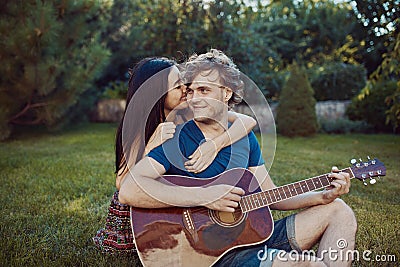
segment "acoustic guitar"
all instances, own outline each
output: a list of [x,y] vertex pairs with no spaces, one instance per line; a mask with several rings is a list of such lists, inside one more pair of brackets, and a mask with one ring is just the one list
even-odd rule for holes
[[[329,187],[334,179],[325,174],[271,189],[263,192],[257,180],[250,171],[240,168],[234,168],[212,178],[202,179],[180,176],[166,175],[160,178],[165,183],[183,186],[195,187],[219,184],[228,184],[243,188],[245,192],[240,201],[239,206],[233,213],[211,210],[204,207],[189,207],[185,208],[177,207],[153,209],[147,209],[131,207],[131,220],[136,246],[140,260],[144,266],[208,266],[212,265],[227,252],[235,248],[259,244],[267,240],[273,232],[273,221],[269,205],[312,191]],[[349,174],[351,178],[357,178],[367,184],[367,179],[373,185],[376,181],[375,177],[386,175],[385,165],[376,158],[367,162],[352,162],[353,166],[340,170]]]

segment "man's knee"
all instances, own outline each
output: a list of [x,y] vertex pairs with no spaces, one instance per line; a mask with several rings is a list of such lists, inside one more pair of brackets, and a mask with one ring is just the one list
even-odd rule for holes
[[348,228],[349,227],[353,227],[354,231],[356,231],[357,227],[357,223],[355,215],[352,209],[341,199],[335,199],[334,201],[329,204],[327,204],[329,209],[330,209],[330,218],[334,219],[346,224]]

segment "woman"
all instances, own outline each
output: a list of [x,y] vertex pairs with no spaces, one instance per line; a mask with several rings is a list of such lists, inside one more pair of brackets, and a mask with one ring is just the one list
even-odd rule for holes
[[[164,58],[155,58],[147,58],[140,61],[131,72],[131,76],[129,81],[125,112],[116,133],[116,171],[116,190],[111,201],[105,227],[99,230],[93,239],[95,243],[104,252],[133,252],[135,247],[131,228],[129,206],[119,203],[118,195],[121,182],[131,167],[150,151],[172,137],[175,131],[175,125],[184,121],[179,111],[187,108],[185,88],[180,78],[180,73],[175,61]],[[190,160],[185,165],[187,170],[193,172],[201,172],[209,166],[220,149],[233,143],[246,135],[256,124],[255,120],[247,116],[230,112],[229,121],[233,122],[230,128],[220,136],[204,143],[190,156]],[[134,105],[128,105],[133,98]],[[126,115],[133,116],[134,118],[125,117]],[[155,98],[155,104],[151,105]],[[128,107],[134,108],[128,111]]]

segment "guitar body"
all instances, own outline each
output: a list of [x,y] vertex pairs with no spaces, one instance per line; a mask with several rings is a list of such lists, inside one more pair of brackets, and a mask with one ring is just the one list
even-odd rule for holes
[[[230,250],[237,247],[247,246],[260,243],[268,239],[273,231],[273,222],[270,210],[266,207],[244,213],[238,207],[233,213],[212,211],[204,207],[181,208],[177,207],[156,209],[146,209],[131,207],[131,219],[136,245],[143,266],[210,266]],[[192,187],[206,186],[216,184],[230,184],[241,188],[245,191],[245,195],[261,191],[259,184],[251,172],[245,169],[237,168],[225,172],[215,177],[207,179],[202,179],[179,176],[166,175],[161,178],[162,182],[176,185]]]

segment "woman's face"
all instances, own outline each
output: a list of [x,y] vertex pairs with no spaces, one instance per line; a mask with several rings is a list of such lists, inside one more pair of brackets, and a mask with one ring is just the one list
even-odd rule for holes
[[175,66],[173,67],[172,67],[170,72],[168,76],[168,85],[169,90],[166,97],[164,105],[165,109],[169,111],[171,111],[175,109],[182,109],[187,107],[186,98],[186,92],[185,87],[180,77],[180,73],[177,67]]

